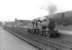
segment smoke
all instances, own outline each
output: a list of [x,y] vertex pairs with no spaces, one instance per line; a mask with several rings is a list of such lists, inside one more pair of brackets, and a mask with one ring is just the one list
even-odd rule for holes
[[57,6],[53,3],[51,2],[53,1],[46,1],[45,4],[44,3],[40,9],[44,9],[44,10],[48,11],[48,14],[52,14],[56,12],[57,10]]
[[56,12],[57,10],[57,8],[55,4],[51,3],[50,4],[48,7],[49,14],[52,14]]

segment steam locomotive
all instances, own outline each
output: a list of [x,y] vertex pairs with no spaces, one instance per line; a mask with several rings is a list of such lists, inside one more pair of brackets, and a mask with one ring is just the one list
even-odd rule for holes
[[45,20],[40,21],[42,20],[34,20],[32,21],[32,25],[33,27],[28,29],[28,33],[39,35],[47,38],[47,37],[52,38],[57,38],[61,37],[61,34],[56,30],[55,29],[55,22],[51,19],[47,20],[49,19],[43,19]]

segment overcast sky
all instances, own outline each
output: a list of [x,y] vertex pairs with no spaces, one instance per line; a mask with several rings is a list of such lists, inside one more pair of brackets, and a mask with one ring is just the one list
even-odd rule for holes
[[72,4],[72,1],[70,0],[0,0],[0,21],[11,21],[15,19],[15,18],[22,19],[33,19],[39,17],[41,17],[48,14],[48,11],[44,10],[50,3],[50,2],[55,4],[57,6],[58,10],[59,11],[63,11],[72,10],[72,6],[71,8]]

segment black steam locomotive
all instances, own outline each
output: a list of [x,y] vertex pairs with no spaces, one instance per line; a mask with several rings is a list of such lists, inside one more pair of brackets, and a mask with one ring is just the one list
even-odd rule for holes
[[[44,21],[38,20],[36,20],[32,21],[33,28],[28,29],[28,32],[32,34],[40,35],[44,37],[57,38],[58,38],[62,35],[57,31],[55,29],[55,22],[51,19],[49,19],[49,21],[46,19],[42,20]],[[40,23],[40,27],[39,25]],[[47,23],[44,23],[45,22]]]

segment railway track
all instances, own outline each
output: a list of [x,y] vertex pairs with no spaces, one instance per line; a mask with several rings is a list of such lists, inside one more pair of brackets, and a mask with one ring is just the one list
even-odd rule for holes
[[[39,48],[39,50],[52,50],[52,48],[55,50],[58,48],[50,47],[50,46],[45,46],[45,45],[43,45],[42,43],[35,41],[35,40],[31,39],[31,37],[28,37],[28,38],[27,37],[26,38],[22,36],[21,37],[17,35],[18,32],[16,33],[16,32],[14,32],[14,31],[17,31],[17,30],[15,30],[13,31],[13,30],[10,31],[10,29],[5,29],[5,30],[10,31],[11,34],[13,32],[13,35],[17,36],[17,37],[21,38],[23,40],[27,41],[29,44],[33,45],[34,47]],[[19,33],[21,33],[20,31]],[[23,38],[25,38],[23,39]],[[26,36],[26,35],[25,35]],[[30,38],[30,39],[29,39]]]
[[[49,39],[51,43],[52,42],[59,44],[63,46],[65,46],[69,48],[72,48],[72,42],[71,41],[67,41],[67,40],[60,38],[62,39],[54,39],[48,38],[44,38],[44,40],[49,41]],[[20,30],[23,32],[25,31]],[[39,37],[42,38],[44,37]]]
[[[56,49],[56,50],[71,50],[72,49],[72,42],[69,41],[67,41],[63,39],[50,39],[50,38],[38,37],[38,38],[36,38],[37,37],[35,34],[34,36],[28,38],[31,38],[33,41],[36,41],[37,43],[40,43],[43,44],[44,46],[48,47],[48,46]],[[18,33],[18,34],[21,33],[20,35],[23,36],[23,35],[25,32],[27,33],[26,31],[16,28],[15,29],[14,28],[8,28],[8,29],[11,29],[11,31],[15,32],[15,33]],[[34,39],[35,38],[35,39]]]
[[72,42],[68,41],[64,39],[55,39],[45,38],[43,39],[49,42],[50,39],[50,42],[54,42],[55,44],[59,44],[60,47],[59,48],[62,46],[64,48],[72,48]]

